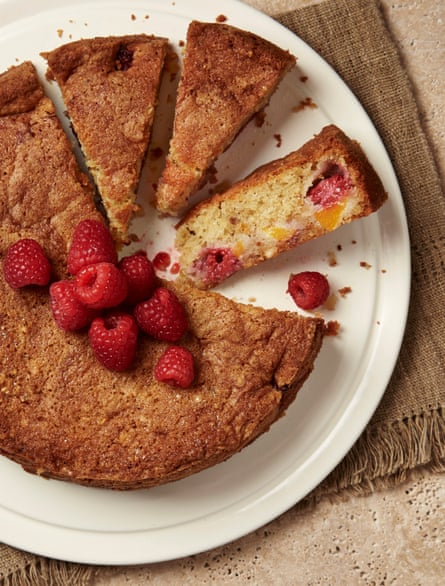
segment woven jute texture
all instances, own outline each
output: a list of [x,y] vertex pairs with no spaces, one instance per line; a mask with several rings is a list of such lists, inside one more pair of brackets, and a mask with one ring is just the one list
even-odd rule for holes
[[413,92],[396,47],[387,28],[379,3],[367,0],[332,0],[280,16],[279,20],[314,48],[343,78],[368,112],[385,144],[399,180],[409,225],[412,261],[411,299],[406,331],[396,368],[377,411],[362,435],[341,463],[308,498],[315,499],[344,490],[361,493],[404,480],[411,470],[424,466],[440,471],[445,469],[445,346],[444,291],[445,233],[444,229],[445,203],[439,176],[426,134],[422,128]]
[[[411,473],[424,467],[439,471],[445,470],[445,391],[444,387],[445,343],[444,296],[445,204],[439,177],[425,132],[421,125],[413,92],[377,0],[327,0],[319,4],[302,8],[277,18],[315,49],[340,75],[362,103],[380,133],[398,176],[409,224],[412,259],[412,289],[408,323],[401,351],[392,379],[376,412],[362,435],[340,464],[307,498],[307,502],[315,503],[323,497],[355,493],[360,494],[400,482]],[[18,551],[5,545],[0,545],[0,583],[7,585],[87,585],[94,571],[91,567],[52,560]]]

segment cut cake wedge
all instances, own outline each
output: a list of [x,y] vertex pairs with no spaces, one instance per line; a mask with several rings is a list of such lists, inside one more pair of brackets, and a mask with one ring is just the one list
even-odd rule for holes
[[136,191],[139,183],[141,168],[147,152],[168,43],[167,39],[141,34],[117,37],[99,37],[81,40],[66,44],[50,52],[42,53],[48,63],[48,78],[54,77],[60,87],[67,112],[104,206],[113,236],[118,243],[129,243],[129,225],[136,209]]
[[366,216],[380,208],[387,198],[383,184],[359,144],[334,125],[329,125],[300,148],[284,157],[263,165],[244,179],[234,184],[226,192],[216,195],[192,208],[177,227],[176,247],[180,255],[181,276],[186,278],[196,286],[204,289],[212,287],[239,271],[258,264],[300,244],[323,235],[353,220]]
[[154,203],[160,212],[169,215],[180,215],[186,209],[190,196],[204,184],[208,174],[217,158],[228,147],[251,118],[267,104],[271,96],[284,76],[297,62],[294,56],[255,34],[224,24],[191,21],[188,29],[183,66],[178,90],[173,131],[165,168],[159,182]]

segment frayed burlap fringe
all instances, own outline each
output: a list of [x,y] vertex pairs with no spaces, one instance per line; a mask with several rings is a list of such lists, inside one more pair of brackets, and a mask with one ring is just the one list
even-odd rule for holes
[[3,577],[0,581],[0,586],[88,586],[94,574],[94,568],[82,565],[69,563],[41,557],[37,557],[25,567],[8,576]]
[[398,485],[413,477],[415,470],[421,476],[426,469],[433,472],[445,472],[445,406],[424,414],[420,414],[386,425],[368,426],[347,455],[326,479],[300,503],[301,508],[306,508],[316,504],[326,497],[331,500],[342,499],[357,495],[365,495],[375,491]]

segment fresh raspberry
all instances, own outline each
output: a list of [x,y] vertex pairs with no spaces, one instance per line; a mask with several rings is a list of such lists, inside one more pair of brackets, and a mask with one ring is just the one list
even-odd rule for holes
[[49,283],[51,275],[51,266],[42,248],[38,242],[30,238],[24,238],[16,242],[9,247],[5,256],[3,268],[5,281],[13,288],[20,288],[29,285],[35,285],[44,286]]
[[110,370],[117,371],[122,371],[128,369],[134,361],[137,347],[138,327],[133,317],[129,314],[115,310],[106,315],[95,318],[91,324],[88,333],[90,344],[97,359],[101,364]]
[[288,291],[299,308],[306,310],[311,310],[323,304],[327,299],[329,295],[330,289],[328,281],[326,277],[320,273],[315,271],[306,271],[293,275],[289,277],[287,293]]
[[74,282],[70,280],[63,280],[52,283],[49,290],[50,296],[50,306],[55,320],[57,324],[61,329],[69,331],[74,331],[82,329],[91,323],[91,322],[97,315],[97,311],[86,307],[81,303],[76,296]]
[[161,271],[166,271],[168,268],[171,262],[171,257],[169,253],[164,251],[159,251],[155,256],[153,260],[153,265],[156,270]]
[[168,347],[160,357],[155,367],[154,372],[155,377],[159,382],[163,382],[173,386],[178,386],[182,388],[187,388],[192,384],[194,377],[194,363],[193,356],[189,350],[183,347],[173,345]]
[[89,265],[82,268],[77,274],[74,280],[76,294],[80,302],[90,308],[99,309],[114,307],[123,302],[126,297],[128,291],[128,287],[125,275],[119,269],[116,265],[106,262],[100,262],[100,263]]
[[122,258],[118,265],[120,269],[126,277],[128,285],[128,292],[126,302],[130,304],[135,304],[145,299],[148,299],[154,290],[156,283],[156,277],[153,265],[147,257],[145,253],[139,252],[129,256]]
[[83,220],[77,226],[74,232],[72,241],[68,252],[67,263],[68,270],[71,275],[75,275],[85,266],[102,262],[117,263],[117,254],[114,242],[110,233],[106,226],[97,220]]
[[135,317],[140,329],[159,340],[170,342],[174,342],[180,339],[187,329],[188,326],[187,317],[184,309],[174,292],[164,287],[158,287],[150,298],[136,305],[134,312]]
[[227,248],[210,248],[203,251],[199,259],[194,262],[194,269],[203,275],[202,278],[204,284],[211,286],[221,282],[242,268],[242,264],[238,257],[235,256],[231,249]]

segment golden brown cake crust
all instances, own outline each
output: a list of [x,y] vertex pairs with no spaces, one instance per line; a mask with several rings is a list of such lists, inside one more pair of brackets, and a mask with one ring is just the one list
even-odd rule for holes
[[23,113],[33,109],[43,96],[43,90],[35,73],[34,65],[28,61],[23,63],[20,67],[12,67],[6,72],[0,75],[0,116]]
[[[0,111],[5,113],[0,116],[0,231],[1,253],[10,244],[20,238],[30,237],[35,239],[41,244],[53,263],[56,274],[63,274],[67,248],[76,224],[85,217],[101,219],[93,203],[93,189],[88,179],[79,169],[68,140],[55,113],[53,104],[44,94],[33,65],[26,62],[0,75]],[[5,104],[14,104],[13,112],[9,114],[11,107],[5,108]]]
[[206,172],[216,159],[231,143],[239,132],[257,111],[263,108],[287,71],[294,66],[296,59],[289,53],[252,33],[224,24],[191,21],[188,30],[183,69],[178,91],[173,135],[165,169],[157,190],[156,205],[161,212],[176,215],[183,211],[191,194],[198,189],[205,177]]
[[323,325],[321,320],[305,318],[295,314],[238,305],[222,296],[179,288],[175,288],[189,315],[192,333],[183,342],[194,354],[197,367],[197,379],[189,390],[178,390],[155,381],[152,376],[154,362],[166,346],[148,339],[142,341],[135,368],[127,373],[113,373],[100,366],[93,356],[85,335],[64,333],[56,327],[51,317],[46,294],[33,291],[12,291],[1,277],[0,290],[2,315],[7,307],[15,307],[2,321],[3,344],[0,353],[0,452],[23,465],[28,471],[84,484],[123,489],[147,487],[182,478],[228,458],[265,431],[283,413],[310,372],[322,341]]
[[67,112],[80,143],[88,166],[96,183],[110,222],[110,229],[118,242],[128,242],[130,221],[137,207],[135,202],[140,173],[149,142],[163,66],[168,47],[168,39],[140,34],[115,37],[100,37],[75,41],[43,54],[48,62],[49,70],[48,75],[54,77],[61,88]]

